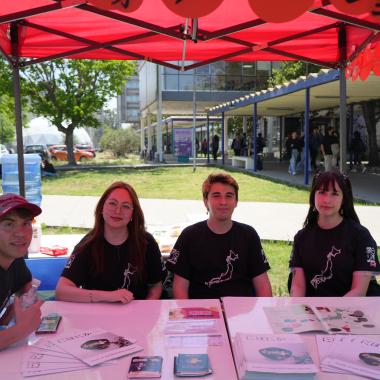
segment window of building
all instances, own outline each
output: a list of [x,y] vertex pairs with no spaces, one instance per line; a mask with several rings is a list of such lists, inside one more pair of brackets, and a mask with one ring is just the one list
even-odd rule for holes
[[197,75],[196,78],[196,90],[199,91],[210,91],[210,76],[208,75]]
[[221,62],[216,62],[209,65],[210,67],[210,71],[211,75],[220,75],[225,74],[225,62],[223,61],[219,61]]
[[164,75],[164,90],[167,90],[178,91],[179,79],[178,74],[174,75]]
[[263,76],[270,76],[271,74],[271,63],[268,61],[258,61],[257,64],[257,75],[258,77]]
[[228,76],[241,76],[242,72],[242,64],[239,62],[225,62],[225,71]]
[[215,75],[211,76],[211,91],[224,91],[226,87],[225,75]]
[[210,71],[210,69],[209,65],[204,65],[196,68],[196,72],[197,76],[199,74],[208,75]]
[[192,91],[193,89],[193,76],[191,75],[180,75],[179,78],[179,89],[182,91]]
[[238,91],[242,90],[242,77],[240,76],[233,76],[228,75],[226,78],[226,85],[225,89],[228,91]]

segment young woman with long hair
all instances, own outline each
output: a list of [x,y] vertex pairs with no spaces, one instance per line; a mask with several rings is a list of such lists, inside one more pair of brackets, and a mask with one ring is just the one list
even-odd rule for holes
[[124,182],[114,182],[104,193],[99,200],[95,212],[95,223],[93,228],[81,241],[75,248],[59,280],[56,290],[56,296],[58,300],[78,302],[118,302],[127,303],[135,299],[159,299],[162,291],[162,273],[161,256],[158,246],[153,237],[146,231],[144,217],[137,195],[132,186]]
[[330,171],[322,173],[318,173],[314,176],[309,201],[310,207],[304,224],[304,228],[297,233],[295,237],[289,265],[292,271],[291,296],[366,296],[372,275],[380,270],[377,254],[377,246],[369,231],[359,223],[359,219],[354,209],[351,183],[348,177],[338,172]]

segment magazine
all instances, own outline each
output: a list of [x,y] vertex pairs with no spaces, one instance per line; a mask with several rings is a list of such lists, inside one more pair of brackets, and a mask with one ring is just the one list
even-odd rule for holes
[[301,304],[294,304],[286,306],[264,307],[264,311],[271,326],[274,332],[279,334],[288,333],[298,333],[314,331],[322,331],[331,334],[360,334],[364,335],[375,334],[380,334],[380,328],[371,321],[364,311],[359,308],[347,307],[312,306]]
[[68,333],[62,335],[53,341],[58,347],[91,366],[98,364],[105,361],[127,355],[142,350],[143,348],[135,343],[136,339],[126,338],[103,330],[99,328]]
[[283,334],[279,335],[267,334],[253,334],[237,333],[234,340],[233,349],[235,354],[237,371],[240,380],[271,378],[300,378],[308,379],[312,377],[318,370],[309,354],[301,337],[297,335],[291,335]]
[[357,336],[317,336],[316,339],[320,358],[320,362],[322,371],[354,374],[375,379],[380,379],[380,338],[374,339],[363,336],[355,335]]

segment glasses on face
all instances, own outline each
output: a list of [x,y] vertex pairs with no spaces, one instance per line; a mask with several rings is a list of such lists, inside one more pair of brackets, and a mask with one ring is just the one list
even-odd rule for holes
[[133,207],[131,204],[127,203],[119,203],[118,201],[114,200],[110,199],[112,200],[107,200],[105,203],[106,208],[112,211],[116,211],[118,209],[126,213],[133,211]]

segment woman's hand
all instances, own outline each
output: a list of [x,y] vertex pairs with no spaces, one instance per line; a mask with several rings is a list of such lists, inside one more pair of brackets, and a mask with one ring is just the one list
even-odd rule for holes
[[133,293],[126,289],[118,289],[118,290],[106,292],[108,293],[107,297],[108,299],[104,301],[113,302],[121,302],[124,304],[126,304],[130,302],[134,299],[134,297]]

